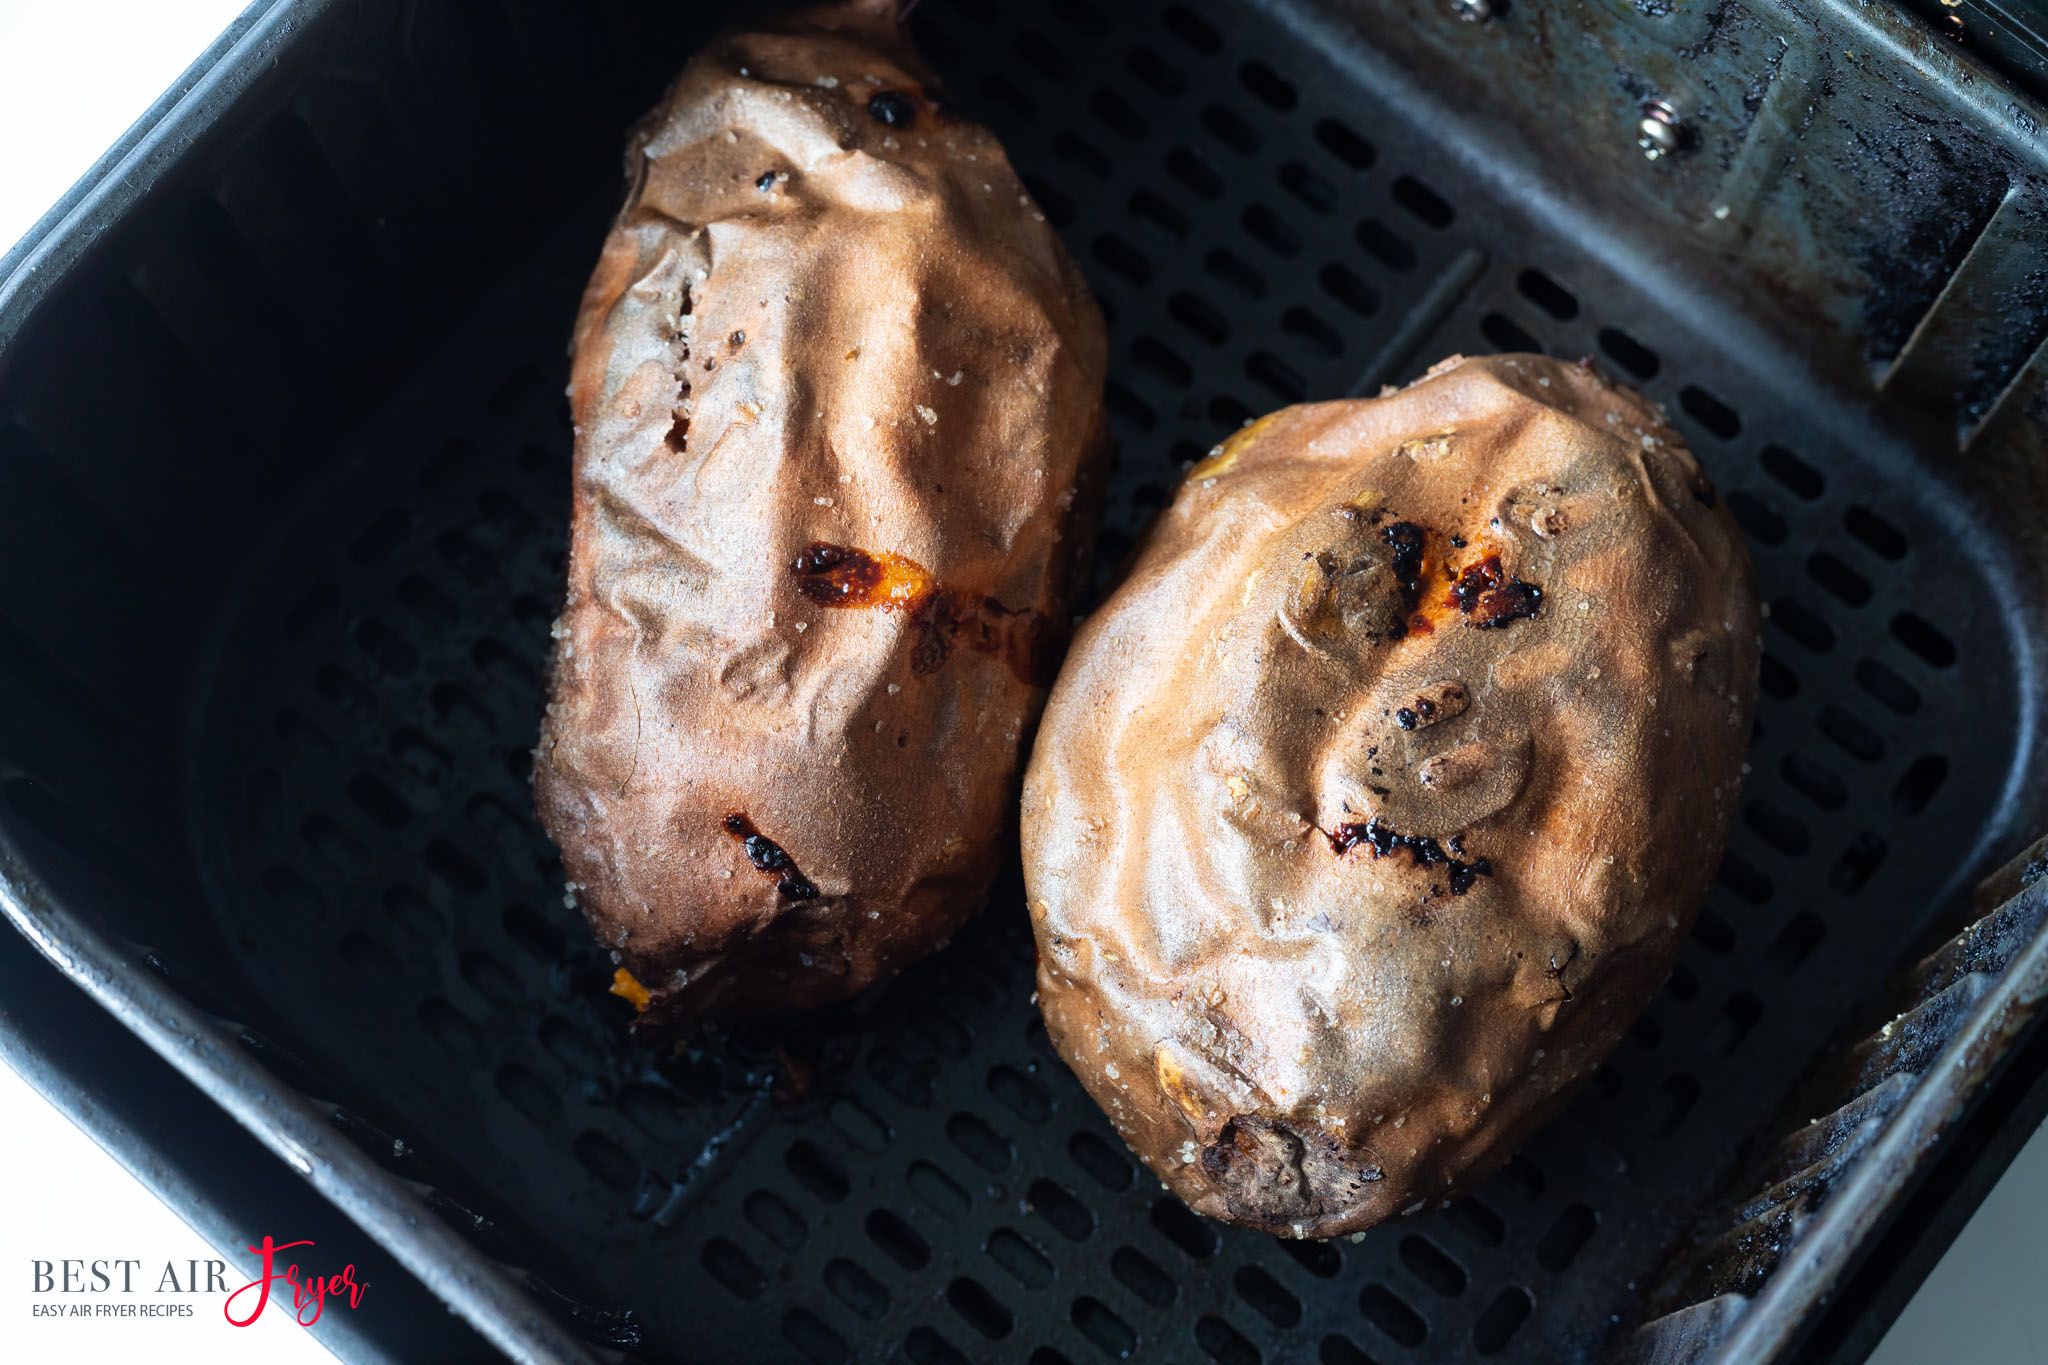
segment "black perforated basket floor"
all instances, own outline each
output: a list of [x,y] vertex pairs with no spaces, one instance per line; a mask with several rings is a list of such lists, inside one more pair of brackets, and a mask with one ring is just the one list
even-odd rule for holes
[[[449,1190],[497,1220],[496,1249],[582,1298],[635,1311],[650,1359],[729,1360],[1380,1362],[1487,1355],[1546,1362],[1594,1354],[1723,1168],[2001,823],[2020,733],[2021,655],[2005,628],[1996,547],[1964,534],[1965,510],[1893,449],[1846,446],[1815,408],[1789,402],[1599,265],[1599,243],[1545,236],[1343,68],[1246,6],[1143,3],[974,6],[931,0],[918,13],[919,36],[956,97],[992,123],[1092,281],[1111,320],[1111,399],[1120,460],[1100,561],[1113,566],[1188,462],[1249,417],[1290,401],[1374,392],[1452,351],[1581,354],[1668,405],[1747,530],[1769,608],[1760,713],[1739,828],[1691,945],[1667,987],[1574,1107],[1471,1200],[1340,1243],[1284,1243],[1193,1217],[1136,1164],[1049,1049],[1030,1000],[1032,952],[1014,874],[949,951],[791,1035],[655,1055],[626,1043],[608,958],[590,943],[530,809],[527,778],[561,576],[570,438],[562,399],[566,326],[597,245],[600,203],[489,282],[486,301],[361,424],[235,577],[200,675],[187,751],[188,821],[208,904],[286,1041],[416,1150]],[[312,156],[343,143],[302,105]]]

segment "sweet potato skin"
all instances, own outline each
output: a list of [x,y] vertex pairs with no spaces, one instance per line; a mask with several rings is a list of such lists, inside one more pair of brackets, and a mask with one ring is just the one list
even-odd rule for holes
[[1492,1171],[1601,1059],[1670,971],[1720,856],[1751,728],[1759,653],[1756,595],[1740,530],[1661,412],[1582,365],[1513,356],[1445,362],[1416,384],[1378,399],[1290,407],[1241,432],[1190,473],[1112,598],[1081,630],[1049,704],[1026,779],[1022,828],[1041,1003],[1053,1042],[1134,1150],[1194,1210],[1282,1235],[1326,1238],[1435,1205]]
[[1080,276],[990,134],[943,104],[888,3],[809,10],[765,30],[727,34],[695,58],[630,138],[627,199],[605,242],[575,323],[569,393],[576,431],[568,580],[534,774],[536,806],[595,934],[647,996],[641,1027],[662,1032],[703,1016],[758,1017],[841,999],[942,943],[984,896],[1014,817],[1015,774],[1069,618],[1104,460],[1102,319]]

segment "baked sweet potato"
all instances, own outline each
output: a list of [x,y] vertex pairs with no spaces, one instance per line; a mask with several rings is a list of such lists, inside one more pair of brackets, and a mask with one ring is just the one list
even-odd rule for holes
[[942,942],[984,896],[1013,816],[1017,768],[1068,621],[1106,451],[1101,402],[1105,341],[1097,305],[990,133],[949,109],[911,48],[892,4],[854,3],[811,10],[759,31],[728,34],[695,58],[630,139],[627,200],[606,240],[575,325],[570,393],[576,429],[569,578],[534,776],[537,807],[583,909],[652,1030],[706,1016],[759,1016],[843,998]]
[[1248,427],[1193,469],[1114,596],[1082,629],[1049,703],[1026,779],[1022,825],[1041,1002],[1053,1042],[1135,1151],[1196,1211],[1288,1236],[1329,1237],[1436,1204],[1495,1168],[1598,1062],[1668,974],[1718,862],[1750,732],[1759,654],[1754,588],[1740,531],[1679,437],[1646,402],[1579,365],[1511,356],[1445,362],[1416,384],[1382,398],[1291,407]]

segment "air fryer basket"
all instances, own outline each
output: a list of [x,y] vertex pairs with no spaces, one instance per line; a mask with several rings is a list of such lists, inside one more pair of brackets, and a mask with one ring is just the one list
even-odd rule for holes
[[[514,1354],[559,1359],[575,1332],[596,1358],[974,1361],[1556,1359],[1707,1348],[1724,1317],[1660,1338],[1616,1329],[1764,1284],[1824,1181],[1786,1197],[1739,1275],[1705,1252],[1779,1133],[1881,1082],[1827,1176],[1849,1167],[2039,925],[2016,919],[1907,1059],[1831,1087],[1828,1060],[1903,999],[1887,975],[1967,917],[1968,886],[2038,832],[2039,548],[2028,534],[2042,374],[2036,204],[2039,149],[2024,102],[1896,16],[1594,4],[1569,21],[1497,2],[927,3],[915,26],[951,95],[993,125],[1109,314],[1118,461],[1099,580],[1195,457],[1259,411],[1401,383],[1446,353],[1533,349],[1592,361],[1668,405],[1748,533],[1767,607],[1762,698],[1739,825],[1684,962],[1574,1107],[1473,1198],[1338,1244],[1282,1242],[1197,1219],[1145,1174],[1050,1051],[1030,999],[1032,949],[1014,874],[952,947],[862,1000],[775,1033],[642,1050],[528,809],[527,776],[562,568],[570,434],[561,393],[567,325],[615,196],[619,134],[697,41],[744,6],[357,3],[269,16],[276,64],[204,110],[102,239],[75,231],[0,294],[0,689],[9,913],[61,963]],[[1880,100],[1884,116],[1799,115],[1783,93],[1792,74]],[[1780,178],[1775,163],[1803,136],[1864,149]],[[404,1231],[413,1196],[471,1238]],[[1874,65],[1891,50],[1921,54],[1920,86]],[[547,1311],[494,1285],[493,1262]]]

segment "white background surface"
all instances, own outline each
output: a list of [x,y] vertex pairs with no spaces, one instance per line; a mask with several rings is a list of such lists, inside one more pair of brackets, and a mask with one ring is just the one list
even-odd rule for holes
[[[162,1263],[216,1254],[147,1191],[11,1072],[0,1070],[0,1177],[0,1354],[10,1360],[212,1365],[296,1365],[333,1359],[310,1336],[273,1308],[252,1329],[229,1329],[220,1313],[221,1294],[198,1298],[193,1319],[37,1320],[30,1318],[32,1259],[134,1257],[160,1276]],[[237,0],[0,0],[0,253],[34,223],[241,9]],[[1872,1359],[1879,1364],[2048,1361],[2048,1294],[2041,1293],[2041,1267],[2048,1251],[2048,1141],[2038,1135],[2027,1147]]]
[[[0,1361],[92,1365],[333,1365],[333,1358],[273,1300],[252,1327],[229,1327],[221,1310],[226,1294],[165,1296],[194,1306],[191,1318],[34,1319],[33,1303],[120,1298],[113,1295],[35,1295],[33,1260],[139,1259],[136,1284],[159,1285],[164,1267],[219,1255],[20,1078],[0,1065]],[[241,10],[239,0],[0,0],[0,254],[10,247],[128,127]],[[254,1276],[232,1266],[225,1279],[234,1288]],[[159,1302],[153,1293],[137,1293],[135,1302]],[[238,1317],[252,1304],[246,1297],[234,1305]]]

